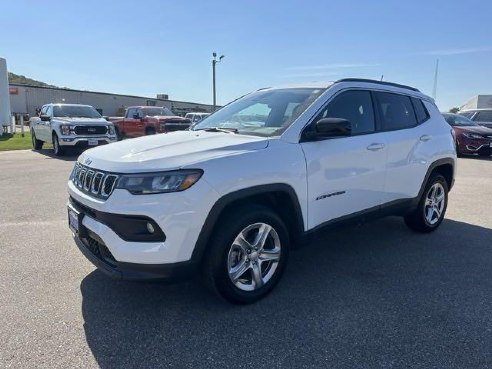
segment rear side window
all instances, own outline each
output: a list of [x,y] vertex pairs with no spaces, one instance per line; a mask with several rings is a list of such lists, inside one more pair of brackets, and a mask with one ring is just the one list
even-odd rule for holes
[[410,97],[404,95],[382,92],[376,92],[377,102],[380,112],[382,130],[393,130],[409,128],[417,125],[417,121]]
[[323,118],[342,118],[351,122],[352,126],[352,134],[360,134],[374,132],[375,130],[375,123],[371,94],[367,91],[355,90],[341,93],[332,100],[328,104],[320,113],[315,120],[316,121]]
[[481,111],[478,113],[478,117],[474,120],[478,121],[483,122],[492,122],[492,111]]
[[415,111],[415,113],[418,123],[421,123],[425,121],[430,117],[428,112],[422,101],[420,99],[411,97],[413,98],[411,98]]

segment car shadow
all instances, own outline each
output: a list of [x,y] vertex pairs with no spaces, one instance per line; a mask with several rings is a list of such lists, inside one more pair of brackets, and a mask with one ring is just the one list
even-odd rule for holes
[[46,157],[44,158],[47,159],[55,159],[65,161],[76,161],[78,157],[82,152],[81,150],[71,149],[64,152],[62,156],[55,156],[52,149],[43,149],[39,150],[33,151]]
[[291,252],[289,264],[282,281],[270,295],[255,304],[244,306],[231,305],[205,291],[198,282],[173,285],[137,283],[112,280],[96,270],[85,277],[81,284],[85,338],[100,368],[145,367],[150,368],[165,367],[386,367],[405,366],[440,367],[443,362],[454,364],[446,367],[479,367],[489,349],[492,305],[490,297],[492,274],[492,229],[446,219],[438,231],[430,234],[416,234],[407,229],[400,218],[387,218],[361,226],[330,231],[312,240],[310,245]]

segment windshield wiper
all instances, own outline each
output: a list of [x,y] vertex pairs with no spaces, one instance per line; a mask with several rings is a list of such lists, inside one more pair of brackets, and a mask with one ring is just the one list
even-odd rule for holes
[[212,127],[208,127],[210,128],[199,129],[208,132],[218,132],[233,133],[237,133],[238,131],[238,129],[234,128],[230,128]]

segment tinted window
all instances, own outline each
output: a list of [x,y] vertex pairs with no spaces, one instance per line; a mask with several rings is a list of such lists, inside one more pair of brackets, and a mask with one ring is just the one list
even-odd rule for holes
[[464,113],[459,113],[459,115],[466,116],[464,117],[471,118],[473,116],[474,112],[462,112]]
[[375,122],[372,101],[370,92],[366,91],[348,91],[340,94],[331,101],[328,104],[318,116],[315,120],[316,121],[323,118],[342,118],[352,122],[352,133],[357,134],[373,132],[375,129]]
[[384,130],[391,130],[408,128],[416,125],[417,123],[410,97],[402,95],[390,93],[377,92],[377,98],[381,116],[382,128]]
[[478,118],[474,120],[484,122],[492,122],[492,111],[480,111],[478,114]]
[[136,114],[136,109],[132,108],[128,109],[127,113],[127,117],[129,118],[133,118],[134,114]]
[[452,126],[476,126],[477,124],[471,120],[463,116],[455,114],[443,114],[444,117],[447,122]]
[[418,123],[421,123],[425,121],[429,118],[429,114],[423,103],[420,99],[415,98],[411,98],[415,111]]

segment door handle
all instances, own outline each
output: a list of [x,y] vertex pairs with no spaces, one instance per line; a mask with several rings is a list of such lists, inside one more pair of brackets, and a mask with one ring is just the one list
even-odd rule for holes
[[384,149],[385,145],[382,143],[374,143],[367,146],[367,150],[372,151],[377,151],[383,149]]
[[426,142],[432,139],[432,136],[425,134],[420,137],[420,141],[425,142]]

